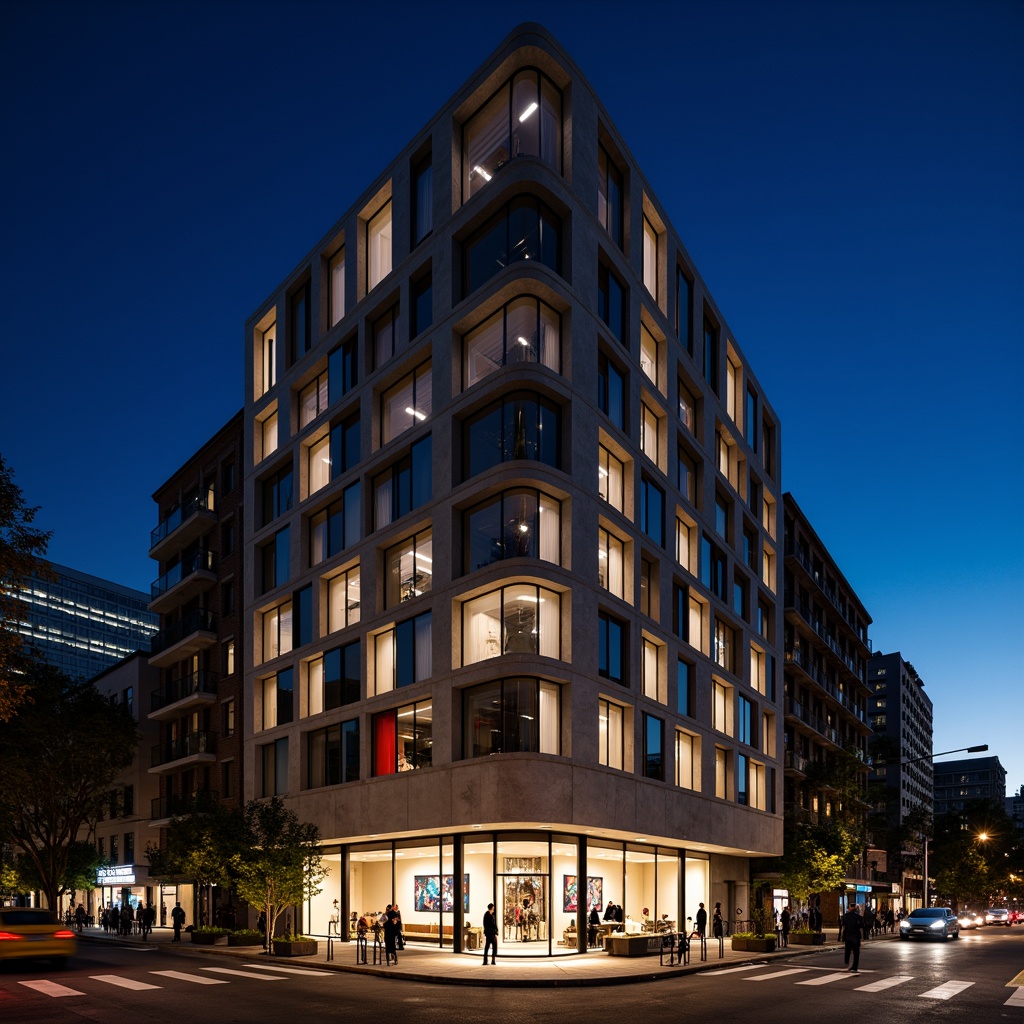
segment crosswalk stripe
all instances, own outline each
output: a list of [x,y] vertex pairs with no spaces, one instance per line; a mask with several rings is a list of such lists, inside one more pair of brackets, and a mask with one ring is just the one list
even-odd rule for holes
[[901,975],[897,975],[865,985],[857,987],[854,991],[873,992],[878,992],[913,980],[913,976]]
[[751,982],[758,982],[776,979],[799,973],[806,973],[806,969],[800,968],[793,968],[791,969],[783,970],[760,976],[742,979]]
[[951,981],[920,994],[919,998],[926,998],[946,1000],[972,986],[974,982]]
[[254,969],[267,970],[297,975],[318,976],[330,976],[333,972],[312,969],[294,968],[264,964],[245,964],[241,966]]
[[244,971],[218,967],[203,967],[202,970],[223,974],[232,975],[250,979],[273,981],[288,980],[284,977],[273,975],[255,974],[249,971]]
[[1018,986],[1003,1005],[1006,1006],[1020,1006],[1024,1007],[1024,988]]
[[815,986],[828,984],[849,977],[849,972],[837,972],[798,982],[796,984],[800,985]]
[[55,998],[71,996],[81,996],[86,994],[84,993],[50,981],[40,980],[38,981],[22,981],[18,984]]
[[709,970],[700,972],[699,976],[704,977],[714,977],[763,968],[764,964],[749,964],[745,965],[721,970]]
[[212,978],[170,970],[164,971],[154,971],[149,973],[161,976],[183,981],[204,985],[211,985],[228,984],[226,980]]
[[157,989],[161,987],[159,986],[114,975],[100,975],[98,976],[89,976],[93,980],[123,988],[136,991]]

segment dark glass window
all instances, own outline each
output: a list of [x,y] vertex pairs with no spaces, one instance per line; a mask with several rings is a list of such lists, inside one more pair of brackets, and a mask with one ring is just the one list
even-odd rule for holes
[[626,666],[626,625],[604,613],[599,613],[599,675],[623,685],[628,685]]
[[262,547],[262,566],[263,588],[261,592],[265,593],[287,581],[290,575],[290,529],[286,527],[276,533],[272,539]]
[[342,498],[311,517],[310,522],[310,565],[315,565],[361,540],[361,484],[356,482],[345,489]]
[[604,354],[599,354],[598,397],[598,406],[618,428],[624,429],[625,415],[625,376]]
[[361,640],[356,641],[325,651],[323,658],[323,710],[329,710],[360,701],[361,683]]
[[261,790],[261,795],[265,797],[280,795],[287,791],[288,785],[288,738],[284,737],[272,743],[260,746],[259,750]]
[[431,500],[432,494],[432,437],[428,435],[412,446],[409,455],[399,460],[385,471],[374,478],[374,529],[380,529]]
[[311,642],[313,638],[312,591],[313,586],[309,585],[295,592],[293,600],[293,645],[297,647]]
[[329,401],[332,405],[354,388],[358,382],[357,361],[357,338],[352,338],[330,353],[328,359],[328,375]]
[[264,480],[262,484],[263,500],[263,524],[266,525],[292,508],[293,498],[293,480],[291,467],[286,467]]
[[705,316],[704,323],[704,374],[706,380],[716,395],[719,393],[719,364],[718,341],[718,328]]
[[412,284],[412,307],[413,319],[411,336],[415,337],[427,330],[433,323],[432,274],[427,274]]
[[745,579],[741,576],[737,575],[734,580],[733,595],[733,610],[743,619],[747,619],[748,593],[748,585]]
[[717,533],[724,538],[728,539],[729,511],[729,506],[727,501],[721,494],[716,494],[715,513],[715,528]]
[[676,330],[680,345],[692,356],[693,352],[692,321],[692,295],[693,291],[691,279],[684,273],[681,267],[677,267],[676,322]]
[[677,662],[677,685],[676,689],[677,701],[677,710],[679,714],[693,717],[695,713],[694,696],[694,687],[695,675],[694,666],[680,658]]
[[508,203],[464,244],[463,295],[469,295],[505,267],[520,260],[536,260],[560,274],[560,219],[536,197],[519,196]]
[[397,303],[373,322],[372,329],[374,344],[375,366],[380,367],[394,355],[398,338],[399,326],[399,308]]
[[746,400],[744,420],[744,433],[747,443],[756,454],[758,450],[757,409],[757,395],[753,389],[748,388],[746,395]]
[[623,216],[624,204],[623,199],[624,191],[622,174],[604,147],[599,145],[598,190],[598,215],[600,223],[608,232],[614,243],[622,250],[623,244]]
[[559,439],[561,416],[554,404],[537,397],[514,393],[505,397],[469,418],[464,422],[464,478],[469,479],[490,468],[509,461],[520,460],[537,461],[560,469]]
[[740,742],[749,745],[753,745],[755,741],[755,736],[753,728],[753,703],[743,696],[739,696],[737,710],[737,736]]
[[310,283],[306,282],[291,296],[290,305],[290,362],[294,362],[310,350],[311,346],[311,294]]
[[640,506],[640,527],[647,536],[658,545],[663,546],[664,540],[664,494],[661,489],[644,477],[641,481]]
[[679,583],[673,583],[673,632],[680,640],[688,641],[688,589]]
[[330,443],[330,474],[332,480],[356,466],[360,460],[361,433],[359,413],[354,413],[331,428]]
[[469,758],[512,752],[559,753],[560,731],[560,691],[557,685],[532,678],[510,678],[487,683],[463,691],[463,756]]
[[702,535],[701,541],[700,564],[700,574],[701,582],[716,596],[723,600],[728,600],[726,578],[726,558],[723,553],[706,535]]
[[276,681],[277,725],[293,722],[294,694],[293,669],[287,668],[279,671],[276,675]]
[[680,445],[677,454],[677,482],[680,493],[693,505],[696,501],[696,461],[690,453]]
[[664,725],[661,719],[652,715],[644,714],[644,744],[643,771],[644,777],[658,780],[662,780],[664,776],[663,753],[663,737]]
[[613,336],[622,344],[628,345],[628,333],[626,323],[628,311],[627,293],[625,287],[619,280],[615,273],[602,263],[598,268],[598,316],[608,327]]
[[775,429],[771,421],[765,416],[762,425],[762,441],[761,446],[762,460],[766,473],[774,479],[775,475],[775,451],[774,447]]
[[736,756],[736,768],[735,772],[736,784],[736,799],[738,804],[745,805],[749,805],[748,776],[748,758],[741,754]]
[[433,201],[432,182],[432,168],[431,155],[429,154],[414,166],[412,177],[412,245],[416,245],[432,232],[432,205]]
[[316,788],[359,780],[359,720],[352,720],[309,733],[307,740],[307,788]]
[[560,559],[560,504],[557,499],[532,489],[516,489],[503,492],[464,513],[463,563],[465,572],[470,572],[500,560],[518,557],[540,558],[558,563]]

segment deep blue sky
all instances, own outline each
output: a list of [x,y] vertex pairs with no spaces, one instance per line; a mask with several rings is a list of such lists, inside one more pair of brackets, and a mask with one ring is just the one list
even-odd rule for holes
[[871,614],[875,650],[900,649],[921,674],[936,707],[935,751],[986,741],[1008,769],[1008,790],[1024,785],[1024,543],[1024,472],[1020,443],[1024,273],[1024,3],[992,0],[875,2],[535,3],[496,5],[211,2],[81,3],[11,0],[0,8],[0,234],[6,323],[0,356],[0,448],[52,538],[51,559],[145,590],[157,573],[146,552],[157,514],[150,494],[242,405],[243,321],[517,23],[538,20],[554,33],[594,86],[692,255],[783,423],[783,477]]

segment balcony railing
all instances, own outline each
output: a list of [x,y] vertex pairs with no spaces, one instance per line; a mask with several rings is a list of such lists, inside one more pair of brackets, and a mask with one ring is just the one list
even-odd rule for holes
[[806,774],[809,762],[805,756],[795,751],[790,750],[785,752],[784,759],[784,767],[793,769]]
[[190,500],[172,512],[151,531],[150,549],[154,548],[158,543],[167,537],[192,516],[200,511],[214,512],[215,492],[211,489],[205,493]]
[[216,564],[216,557],[212,551],[200,549],[191,557],[178,564],[151,584],[151,600],[155,600],[188,577],[200,571],[213,572]]
[[838,730],[828,724],[826,720],[815,714],[799,702],[791,698],[786,698],[785,712],[795,717],[835,744],[840,745]]
[[798,649],[785,648],[785,661],[795,663],[825,691],[834,699],[841,704],[862,723],[866,723],[867,718],[865,710],[853,702],[851,698],[823,673],[820,668],[811,663],[809,657]]
[[210,791],[201,791],[194,794],[156,798],[151,801],[151,819],[157,820],[180,816],[188,814],[210,812],[219,801],[219,793]]
[[206,694],[217,695],[218,673],[205,670],[200,670],[182,679],[172,681],[152,694],[151,703],[151,711],[155,712],[166,706],[197,694]]
[[178,622],[170,625],[153,636],[151,642],[151,655],[156,655],[180,642],[185,637],[200,631],[215,632],[216,628],[215,618],[212,612],[207,609],[197,609]]
[[214,754],[216,747],[216,737],[214,733],[206,731],[194,731],[186,734],[175,741],[156,745],[152,749],[152,758],[151,767],[156,767],[191,756],[202,754]]
[[786,546],[785,555],[796,559],[847,624],[871,652],[873,642],[857,627],[856,622],[851,619],[851,605],[845,604],[839,597],[834,590],[825,580],[820,570],[814,568],[805,552],[798,549],[794,550],[791,544]]

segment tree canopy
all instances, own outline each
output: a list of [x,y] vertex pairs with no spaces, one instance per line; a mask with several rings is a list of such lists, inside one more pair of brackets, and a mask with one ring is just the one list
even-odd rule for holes
[[18,714],[0,725],[0,763],[3,767],[3,784],[0,788],[0,844],[7,843],[30,864],[50,907],[57,908],[59,894],[75,881],[75,843],[87,835],[101,815],[116,779],[133,761],[138,738],[137,727],[129,709],[111,701],[88,682],[73,681],[56,669],[38,662],[27,661],[25,679],[32,692],[32,701],[21,706]]
[[31,527],[39,508],[27,506],[20,488],[15,484],[13,471],[0,454],[0,722],[7,722],[29,698],[29,683],[25,676],[24,641],[16,627],[25,617],[25,604],[20,595],[33,573],[47,578],[52,573],[43,559],[51,534]]

